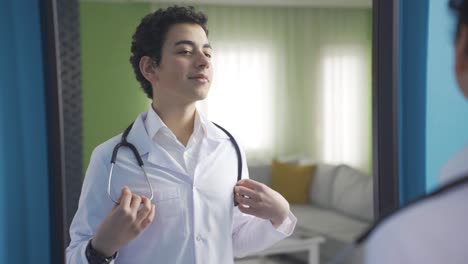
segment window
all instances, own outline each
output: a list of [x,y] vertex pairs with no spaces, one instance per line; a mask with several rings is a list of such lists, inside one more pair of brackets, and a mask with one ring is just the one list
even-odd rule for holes
[[273,129],[272,125],[274,112],[273,110],[274,94],[272,90],[273,86],[272,53],[269,48],[258,44],[242,43],[238,44],[216,45],[213,58],[214,72],[214,78],[208,98],[200,103],[199,109],[205,113],[209,119],[224,127],[233,133],[250,156],[271,151],[273,138]]
[[324,53],[322,64],[323,75],[323,126],[323,137],[324,141],[322,147],[324,161],[337,164],[341,162],[368,171],[370,163],[370,146],[371,142],[370,131],[371,116],[370,114],[371,104],[369,75],[365,53],[362,49],[353,47],[346,46],[329,49]]

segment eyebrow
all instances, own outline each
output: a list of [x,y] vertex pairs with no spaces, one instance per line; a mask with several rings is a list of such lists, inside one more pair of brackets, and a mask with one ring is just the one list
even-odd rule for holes
[[[174,45],[175,46],[185,44],[193,46],[196,46],[194,42],[189,40],[179,40],[181,41],[177,41]],[[211,45],[207,43],[203,45],[203,48],[207,48],[212,49]]]

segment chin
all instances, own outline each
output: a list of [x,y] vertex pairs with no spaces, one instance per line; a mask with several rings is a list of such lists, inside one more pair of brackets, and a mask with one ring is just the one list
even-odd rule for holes
[[209,89],[209,87],[199,87],[202,89],[197,89],[195,92],[195,97],[197,97],[197,101],[206,99],[208,95]]
[[462,79],[457,76],[457,82],[459,90],[464,96],[467,100],[468,98],[468,80],[466,80]]
[[185,97],[187,103],[195,103],[199,101],[201,101],[207,98],[207,93],[195,93],[189,96],[190,97]]
[[210,88],[209,84],[207,85],[202,85],[185,87],[184,90],[183,94],[181,94],[184,98],[190,102],[194,102],[198,101],[203,100],[207,98]]
[[462,90],[463,96],[464,94],[465,99],[468,99],[468,89],[463,89],[465,90]]
[[198,95],[196,101],[200,101],[206,99],[208,94],[209,93],[206,93]]

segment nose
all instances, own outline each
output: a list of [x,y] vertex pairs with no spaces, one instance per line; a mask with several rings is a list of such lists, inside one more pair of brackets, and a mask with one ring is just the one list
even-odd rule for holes
[[211,61],[209,57],[202,52],[199,52],[197,57],[196,60],[196,67],[199,68],[209,68],[211,63]]

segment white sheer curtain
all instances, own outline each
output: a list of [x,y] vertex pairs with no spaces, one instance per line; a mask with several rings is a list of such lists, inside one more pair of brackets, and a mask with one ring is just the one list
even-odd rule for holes
[[208,99],[200,103],[200,108],[212,120],[221,124],[233,132],[249,154],[249,156],[257,155],[261,156],[272,152],[273,140],[273,110],[274,95],[271,91],[274,71],[271,48],[267,45],[246,42],[234,43],[230,42],[224,43],[216,43],[216,55],[213,59],[214,71],[214,81]]
[[369,77],[366,55],[366,51],[363,47],[357,46],[336,46],[330,46],[325,49],[321,57],[321,80],[323,88],[322,98],[323,102],[322,122],[324,135],[321,150],[323,160],[328,163],[342,163],[349,164],[366,171],[370,168],[370,114],[370,106],[369,102],[370,98],[368,83]]
[[[211,90],[207,100],[200,103],[199,108],[207,114],[209,118],[230,130],[236,135],[246,150],[248,159],[269,162],[273,158],[288,156],[300,156],[317,161],[333,163],[345,163],[369,172],[371,168],[371,88],[370,71],[371,37],[371,10],[354,8],[341,9],[329,8],[208,6],[195,6],[208,15],[209,39],[214,49],[213,56],[215,75]],[[162,4],[153,4],[154,9],[166,6]]]

